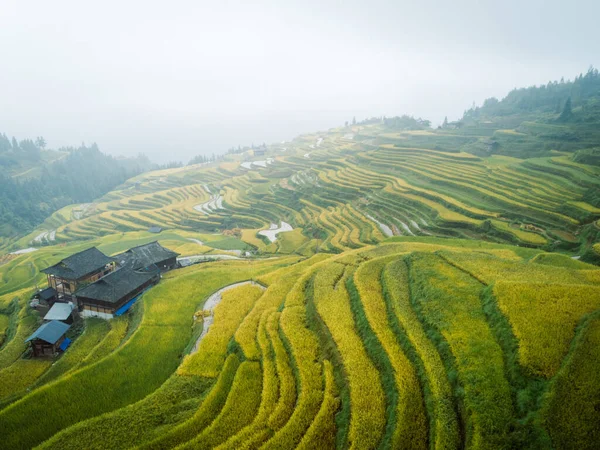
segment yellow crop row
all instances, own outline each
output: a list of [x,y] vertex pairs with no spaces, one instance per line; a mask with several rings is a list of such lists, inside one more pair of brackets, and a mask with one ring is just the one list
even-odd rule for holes
[[279,381],[279,397],[276,405],[268,420],[268,425],[272,430],[276,430],[282,427],[293,411],[296,399],[296,384],[290,361],[290,358],[279,334],[279,324],[281,313],[277,312],[270,316],[267,325],[267,329],[275,355],[277,374]]
[[258,409],[260,401],[261,379],[261,368],[258,362],[245,361],[239,366],[230,391],[223,409],[213,422],[195,438],[184,445],[177,447],[182,450],[211,449],[223,442],[230,436],[252,421]]
[[411,171],[433,180],[440,181],[453,184],[467,189],[476,191],[484,195],[508,204],[526,208],[528,208],[543,212],[561,219],[570,223],[576,224],[579,223],[577,220],[562,214],[545,210],[545,209],[526,204],[510,198],[505,195],[501,195],[489,190],[470,183],[463,182],[458,180],[451,180],[444,176],[441,176],[421,169],[411,168]]
[[508,259],[489,253],[473,252],[456,252],[443,253],[444,257],[485,284],[491,284],[498,280],[517,282],[533,282],[552,284],[600,284],[600,270],[572,270],[568,268],[515,261],[514,258]]
[[365,349],[364,344],[358,334],[355,324],[345,283],[349,273],[344,274],[346,266],[338,263],[330,263],[316,273],[314,284],[314,300],[318,312],[328,329],[339,351],[347,377],[350,396],[351,412],[349,431],[349,441],[357,448],[375,448],[380,441],[384,430],[386,421],[385,410],[385,397],[378,370],[374,366]]
[[456,159],[468,161],[469,160],[477,161],[480,159],[475,156],[469,153],[463,152],[453,152],[451,153],[421,148],[407,148],[397,147],[392,144],[383,144],[379,147],[386,149],[390,149],[398,152],[409,151],[416,151],[421,152],[426,155],[435,155],[447,159]]
[[257,338],[262,354],[262,373],[263,377],[261,398],[260,405],[256,414],[251,423],[242,429],[237,433],[231,432],[228,438],[221,447],[235,449],[244,446],[256,445],[256,442],[250,442],[253,436],[259,435],[262,436],[267,427],[267,421],[274,408],[278,398],[279,386],[279,381],[277,377],[275,362],[275,354],[271,346],[267,331],[267,323],[271,315],[277,314],[275,312],[267,310],[262,315],[259,324]]
[[513,417],[513,406],[509,384],[505,376],[503,352],[493,335],[482,307],[480,296],[483,286],[473,278],[464,272],[447,263],[443,259],[431,254],[413,254],[410,259],[411,292],[416,296],[415,300],[426,323],[440,333],[451,351],[464,394],[464,403],[467,432],[465,446],[472,448],[496,448],[507,439],[508,429]]
[[297,448],[303,450],[311,450],[317,448],[334,448],[336,441],[336,425],[335,416],[338,410],[340,403],[338,396],[338,391],[334,377],[332,364],[328,360],[324,360],[325,385],[324,392],[324,398],[319,411]]
[[493,227],[497,229],[514,235],[520,240],[524,242],[533,244],[538,245],[542,245],[547,242],[546,238],[536,233],[520,230],[522,229],[511,227],[508,222],[497,220],[492,220],[491,222]]
[[433,197],[438,198],[463,210],[479,215],[491,217],[497,217],[499,214],[467,205],[464,203],[452,197],[433,190],[420,188],[410,184],[401,178],[397,178],[394,183],[394,187],[399,187],[401,192],[408,190],[426,194]]
[[550,383],[549,391],[544,397],[544,403],[540,415],[542,424],[549,434],[555,448],[567,448],[580,449],[597,447],[599,435],[598,420],[598,399],[600,395],[600,387],[598,383],[598,374],[600,370],[600,319],[596,313],[582,328],[577,337],[573,349],[569,354],[560,370]]
[[0,400],[13,394],[19,393],[27,388],[35,382],[52,364],[52,360],[36,359],[18,359],[8,367],[0,370]]
[[383,296],[380,280],[383,267],[390,261],[390,257],[384,257],[369,261],[360,265],[355,274],[354,278],[367,319],[375,334],[386,352],[394,370],[395,382],[398,390],[399,396],[396,412],[396,423],[391,443],[392,448],[398,448],[401,444],[406,448],[426,448],[427,430],[423,396],[414,368],[404,353],[389,323],[386,302]]
[[192,417],[172,428],[164,435],[140,447],[146,450],[157,450],[161,449],[174,448],[193,439],[212,423],[221,410],[227,398],[240,364],[240,362],[235,354],[229,355],[217,380],[211,390]]
[[459,431],[457,415],[452,406],[454,402],[452,391],[443,362],[436,348],[427,336],[423,327],[412,307],[410,300],[408,271],[405,261],[397,258],[385,267],[383,280],[394,313],[422,362],[432,397],[433,409],[432,426],[430,432],[430,442],[434,442],[434,449],[455,449],[459,447]]
[[594,206],[582,201],[573,201],[569,203],[576,207],[593,214],[600,214],[600,208]]
[[575,329],[580,319],[585,315],[600,308],[600,287],[587,285],[573,285],[522,283],[513,283],[498,281],[494,288],[494,294],[502,311],[508,318],[519,341],[519,357],[521,364],[529,369],[533,374],[549,378],[557,372],[575,334]]
[[442,220],[449,222],[468,223],[477,226],[483,222],[464,215],[449,209],[439,203],[433,201],[426,198],[411,194],[405,193],[401,194],[395,194],[405,199],[406,198],[423,204],[436,212]]
[[214,322],[208,332],[201,341],[197,352],[186,356],[178,371],[179,375],[197,375],[207,377],[214,377],[218,376],[226,357],[227,346],[242,321],[257,300],[262,294],[262,289],[256,285],[247,284],[225,291],[220,302],[216,307],[214,313]]
[[280,323],[284,334],[291,348],[293,359],[297,368],[299,387],[298,398],[294,409],[289,419],[266,444],[272,448],[293,448],[297,446],[318,413],[323,400],[322,379],[322,368],[319,362],[320,349],[317,338],[306,326],[305,287],[313,269],[301,276],[287,296],[285,307],[281,314]]

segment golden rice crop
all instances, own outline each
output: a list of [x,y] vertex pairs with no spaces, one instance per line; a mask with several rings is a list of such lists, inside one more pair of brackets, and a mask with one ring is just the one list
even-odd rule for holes
[[182,449],[210,449],[225,441],[230,436],[251,422],[254,418],[260,404],[261,378],[261,370],[259,362],[244,361],[239,367],[236,374],[229,394],[221,412],[207,428],[194,439],[178,447]]
[[435,449],[450,449],[459,447],[459,438],[458,420],[453,407],[454,401],[452,391],[442,359],[434,345],[428,337],[410,303],[409,282],[407,267],[403,259],[398,259],[388,264],[384,271],[383,282],[390,299],[390,303],[395,314],[422,362],[431,393],[433,415],[430,419],[432,423],[430,430],[430,441]]
[[282,427],[292,413],[296,399],[296,382],[291,365],[290,358],[279,334],[279,324],[281,313],[278,312],[271,315],[267,324],[267,329],[273,348],[275,355],[277,374],[279,381],[279,396],[275,407],[268,420],[268,425],[272,430],[276,430]]
[[338,392],[334,377],[332,364],[328,360],[324,360],[325,386],[324,398],[319,411],[297,448],[305,450],[309,450],[317,448],[334,448],[336,441],[336,428],[335,417],[340,405],[340,401],[338,397]]
[[297,368],[299,387],[299,394],[295,408],[286,424],[276,432],[274,436],[266,442],[268,446],[279,448],[291,448],[297,446],[319,410],[323,398],[321,364],[318,362],[320,353],[317,337],[306,327],[305,288],[309,274],[304,274],[296,283],[288,295],[280,320],[282,330],[291,348],[293,360]]
[[565,360],[564,364],[551,382],[547,393],[544,397],[539,419],[541,423],[548,432],[555,448],[591,449],[597,448],[600,437],[598,400],[600,396],[600,386],[598,382],[598,374],[600,370],[600,319],[596,313],[592,318],[585,323],[575,340],[575,345]]
[[270,286],[257,301],[250,313],[245,317],[235,334],[235,339],[240,345],[246,357],[250,359],[257,360],[261,356],[255,339],[258,325],[261,316],[263,312],[271,308],[277,308],[282,305],[289,291],[296,281],[298,275],[302,273],[306,268],[328,257],[327,255],[316,255],[305,261],[285,267],[268,274],[258,277],[259,281]]
[[385,398],[378,371],[367,354],[363,343],[357,332],[344,282],[348,274],[344,275],[346,265],[330,263],[316,274],[314,284],[314,301],[318,312],[327,326],[340,353],[343,365],[348,378],[351,408],[349,431],[349,443],[359,448],[375,448],[381,439],[385,426]]
[[574,270],[562,267],[515,261],[514,258],[506,259],[495,255],[490,252],[451,251],[453,252],[442,251],[440,254],[446,259],[467,272],[484,284],[491,284],[498,280],[517,282],[529,282],[533,280],[538,283],[559,284],[600,284],[600,270]]
[[573,338],[577,324],[583,316],[600,308],[600,287],[587,285],[569,285],[529,283],[514,283],[499,281],[494,287],[494,294],[501,310],[508,318],[519,343],[518,351],[520,363],[534,374],[549,378],[553,376],[559,368]]
[[214,310],[214,321],[211,327],[200,343],[197,352],[186,356],[178,371],[179,375],[196,375],[208,377],[217,377],[226,358],[227,347],[236,330],[256,301],[263,293],[262,289],[258,286],[247,284],[223,292],[221,301]]
[[34,383],[52,364],[52,360],[34,359],[18,359],[8,367],[0,370],[0,400],[13,394],[19,393],[24,390]]
[[496,448],[506,442],[513,419],[513,408],[510,388],[504,373],[504,363],[503,354],[490,329],[480,301],[481,284],[464,272],[446,263],[440,258],[431,254],[413,254],[410,259],[410,276],[413,281],[411,289],[426,324],[438,332],[448,345],[452,353],[458,374],[458,379],[464,392],[464,401],[466,425],[466,445],[475,448]]
[[386,302],[383,296],[380,279],[383,267],[390,261],[390,257],[383,257],[361,264],[355,273],[354,278],[366,316],[372,329],[384,348],[394,370],[395,381],[399,394],[396,415],[396,422],[391,444],[395,448],[401,447],[408,448],[424,448],[427,438],[427,428],[422,393],[414,368],[402,349],[397,338],[389,324]]
[[544,237],[536,233],[521,230],[521,229],[512,227],[506,222],[498,220],[492,220],[491,222],[493,227],[497,229],[514,235],[520,240],[524,242],[533,244],[538,245],[544,245],[547,241]]
[[263,379],[260,406],[257,413],[250,424],[243,428],[237,433],[230,433],[229,438],[223,443],[222,447],[227,448],[239,448],[243,446],[257,445],[251,438],[267,428],[267,421],[269,416],[274,408],[278,398],[279,386],[279,381],[277,377],[275,362],[275,355],[270,342],[267,331],[267,322],[277,313],[273,311],[265,311],[262,315],[259,323],[257,340],[258,340],[262,355],[262,373]]
[[215,384],[198,409],[190,419],[172,428],[169,432],[150,442],[142,446],[143,449],[170,449],[189,441],[193,439],[212,423],[222,409],[227,399],[239,367],[240,362],[236,355],[232,354],[227,357],[227,359],[220,374]]

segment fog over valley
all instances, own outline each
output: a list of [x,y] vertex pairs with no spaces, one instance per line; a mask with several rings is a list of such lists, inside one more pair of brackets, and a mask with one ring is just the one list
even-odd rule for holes
[[463,0],[425,5],[415,1],[331,2],[302,1],[214,2],[175,1],[170,3],[139,1],[119,2],[111,0],[93,5],[88,2],[62,1],[3,2],[0,53],[4,68],[0,72],[0,131],[25,139],[43,135],[51,148],[97,142],[102,150],[114,155],[134,155],[142,151],[155,161],[188,160],[196,154],[220,153],[233,146],[289,140],[298,134],[338,126],[355,116],[358,120],[373,116],[408,114],[429,119],[435,124],[461,117],[464,110],[490,96],[503,97],[513,88],[573,77],[598,61],[598,43],[594,22],[600,12],[598,2],[579,0],[564,8],[558,1],[482,2]]

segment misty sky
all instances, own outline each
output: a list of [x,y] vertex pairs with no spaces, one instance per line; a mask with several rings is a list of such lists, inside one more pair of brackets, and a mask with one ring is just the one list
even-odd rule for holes
[[355,117],[409,114],[441,122],[445,115],[455,120],[475,101],[478,105],[489,96],[501,97],[513,88],[570,77],[600,64],[600,42],[597,29],[600,6],[598,0],[556,0],[334,1],[140,1],[42,1],[0,0],[0,131],[20,139],[44,135],[50,147],[96,142],[106,153],[132,155],[142,151],[156,161],[188,160],[195,154],[219,153],[232,146],[287,140],[300,133],[327,129]]

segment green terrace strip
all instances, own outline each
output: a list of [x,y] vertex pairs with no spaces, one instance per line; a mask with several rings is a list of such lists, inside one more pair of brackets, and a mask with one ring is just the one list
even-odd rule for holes
[[466,445],[476,448],[495,448],[507,441],[513,416],[513,409],[509,386],[504,374],[502,351],[494,339],[485,318],[479,298],[482,287],[478,281],[433,255],[417,254],[410,258],[410,275],[414,288],[413,292],[414,300],[425,323],[439,335],[438,348],[444,347],[452,353],[457,372],[457,391],[461,393]]

